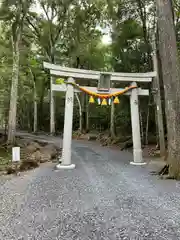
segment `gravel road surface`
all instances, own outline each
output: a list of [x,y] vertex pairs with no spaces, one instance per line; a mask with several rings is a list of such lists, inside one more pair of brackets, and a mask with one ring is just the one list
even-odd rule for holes
[[[74,141],[72,158],[77,167],[73,170],[65,170],[55,171],[53,162],[43,165],[39,168],[29,172],[24,173],[20,176],[14,177],[0,183],[0,239],[5,240],[16,240],[20,239],[29,240],[116,240],[120,239],[127,240],[138,240],[145,239],[149,240],[180,239],[180,183],[175,181],[158,180],[156,176],[150,175],[147,166],[141,167],[133,166],[128,163],[132,160],[132,155],[129,153],[100,147],[92,143],[87,144]],[[58,144],[59,139],[53,138],[52,140]]]

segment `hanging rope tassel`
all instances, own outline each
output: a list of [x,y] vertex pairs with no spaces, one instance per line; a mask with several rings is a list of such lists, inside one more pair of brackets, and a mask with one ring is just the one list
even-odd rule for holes
[[118,98],[119,97],[115,97],[114,102],[114,104],[119,104],[120,102]]
[[103,105],[107,105],[107,103],[106,99],[103,99],[102,103],[100,104]]
[[94,96],[90,96],[89,101],[89,103],[94,103],[95,101],[93,97]]
[[60,78],[59,78],[57,79],[56,80],[56,84],[63,84],[64,83],[64,79]]
[[110,97],[108,100],[108,104],[111,105],[112,99]]
[[101,105],[101,99],[99,98],[96,100],[98,101],[98,105]]

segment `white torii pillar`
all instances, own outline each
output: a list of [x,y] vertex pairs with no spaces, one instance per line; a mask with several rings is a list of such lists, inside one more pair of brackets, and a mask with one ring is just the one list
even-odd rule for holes
[[[134,161],[131,162],[132,165],[144,165],[147,163],[143,161],[142,152],[141,141],[140,126],[139,113],[138,96],[138,88],[135,88],[131,90],[130,100],[131,112],[131,119],[132,131],[133,147],[133,151]],[[133,86],[137,86],[137,83],[135,82],[132,83]]]
[[[75,168],[75,164],[71,164],[71,153],[72,135],[73,118],[73,114],[74,96],[74,89],[73,85],[69,84],[67,84],[66,98],[65,101],[65,110],[64,125],[63,142],[62,159],[60,159],[61,164],[60,162],[56,167],[58,169],[73,169]],[[68,81],[69,83],[73,83],[74,81],[74,79],[73,78],[69,78]]]

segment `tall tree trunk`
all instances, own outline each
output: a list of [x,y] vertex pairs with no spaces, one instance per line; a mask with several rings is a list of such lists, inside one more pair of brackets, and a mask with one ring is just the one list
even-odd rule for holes
[[43,108],[44,104],[44,100],[45,90],[45,86],[43,85],[42,93],[40,97],[39,110],[39,114],[40,112],[39,117],[39,122],[38,120],[39,124],[39,125],[38,129],[43,130],[42,126],[44,125],[43,118],[44,120],[44,106]]
[[31,118],[31,110],[29,107],[27,114],[27,128],[28,132],[31,132],[32,131]]
[[163,74],[163,78],[165,93],[165,102],[167,122],[168,144],[168,152],[169,172],[170,176],[174,177],[178,179],[180,178],[180,148],[179,150],[180,142],[180,69],[177,48],[175,29],[173,19],[171,0],[156,0],[158,23],[159,45],[159,50],[162,64]]
[[86,132],[89,132],[89,105],[88,100],[89,96],[87,94],[86,97]]
[[4,121],[5,126],[4,133],[6,137],[7,140],[7,136],[8,130],[7,132],[8,128],[8,111],[9,113],[8,109],[8,107],[5,111],[5,123]]
[[33,101],[34,109],[33,108],[34,112],[34,115],[33,118],[34,116],[33,121],[33,131],[34,133],[37,132],[37,98],[36,85],[35,81],[33,82],[34,86],[34,90],[33,99],[34,97]]
[[145,145],[148,145],[149,129],[149,124],[150,110],[151,96],[149,96],[148,106],[146,119],[146,123],[145,138]]
[[153,45],[153,52],[152,56],[153,60],[153,68],[155,72],[156,70],[157,75],[153,80],[153,89],[155,90],[154,97],[155,107],[156,105],[155,113],[156,123],[156,127],[158,131],[157,132],[156,130],[158,139],[157,143],[159,143],[161,157],[164,156],[165,152],[165,140],[164,129],[163,116],[163,112],[161,98],[160,81],[158,63],[157,52],[156,47],[156,43],[154,38]]
[[52,89],[53,79],[53,78],[51,75],[50,82],[50,132],[53,136],[55,132],[55,102],[54,93]]
[[110,128],[110,133],[112,138],[115,139],[116,138],[115,129],[114,116],[115,118],[115,105],[113,100],[112,99],[111,106],[111,113]]
[[80,120],[81,130],[80,130],[82,134],[83,132],[83,102],[84,100],[83,93],[80,94],[80,98],[81,112],[81,118]]
[[142,142],[144,146],[145,143],[144,133],[143,122],[143,116],[142,111],[140,106],[140,113],[139,114],[140,122],[141,136]]
[[78,103],[79,109],[79,130],[82,134],[82,109],[81,104],[78,94],[79,93],[75,93],[76,98]]
[[36,86],[36,82],[35,75],[33,73],[31,68],[29,68],[32,78],[33,84],[33,112],[34,110],[33,119],[33,131],[34,133],[37,132],[37,95]]
[[13,60],[12,79],[11,87],[10,102],[9,112],[8,129],[8,138],[7,140],[8,144],[13,144],[15,140],[16,123],[17,107],[18,87],[19,69],[19,60],[20,56],[19,49],[19,43],[21,34],[20,32],[16,33],[18,34],[15,43],[13,39],[12,38],[13,54]]
[[86,97],[85,93],[82,93],[81,98],[82,113],[82,123],[83,127],[82,128],[84,129],[82,129],[84,133],[86,130],[86,108],[85,110],[86,102],[85,101]]
[[146,48],[147,56],[145,52],[144,54],[144,59],[147,61],[149,70],[153,69],[152,68],[151,51],[150,45],[150,41],[148,32],[147,23],[147,9],[146,2],[143,0],[136,0],[138,8],[139,15],[142,23],[143,34],[144,42],[146,46]]
[[[55,100],[54,93],[52,89],[53,80],[53,76],[50,76],[50,134],[53,135],[55,134]],[[48,56],[50,63],[56,64],[55,63],[54,48],[51,37],[49,34],[50,53],[50,56]]]

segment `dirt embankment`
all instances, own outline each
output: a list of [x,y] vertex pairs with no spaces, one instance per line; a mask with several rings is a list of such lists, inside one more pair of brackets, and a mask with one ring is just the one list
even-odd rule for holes
[[11,152],[12,150],[12,146],[7,145],[5,139],[3,135],[1,135],[0,138],[0,170],[8,174],[16,173],[22,171],[26,171],[26,170],[38,167],[41,163],[48,162],[58,158],[61,154],[61,148],[59,148],[54,144],[53,143],[49,144],[48,142],[38,140],[34,140],[30,139],[17,137],[16,140],[15,146],[19,146],[20,148],[20,162],[16,163],[11,162],[12,156]]

